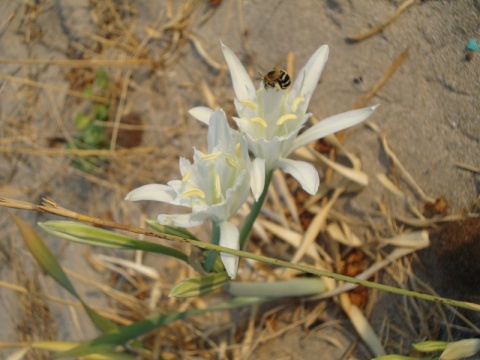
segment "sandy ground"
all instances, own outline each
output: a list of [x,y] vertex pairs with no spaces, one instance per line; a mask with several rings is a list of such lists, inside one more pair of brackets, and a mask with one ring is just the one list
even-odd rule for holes
[[[417,1],[380,33],[358,43],[346,42],[346,36],[360,33],[383,22],[396,11],[399,2],[384,0],[225,1],[215,9],[201,1],[187,28],[202,44],[209,57],[223,67],[219,72],[205,61],[188,39],[178,39],[178,49],[168,49],[165,44],[175,38],[175,32],[155,35],[169,11],[163,2],[118,1],[124,11],[121,15],[129,25],[124,34],[130,33],[153,59],[160,59],[166,52],[173,55],[157,66],[106,67],[117,93],[114,115],[137,113],[147,127],[141,143],[142,147],[155,147],[158,151],[112,159],[108,168],[89,176],[69,166],[69,159],[63,156],[43,156],[5,151],[8,147],[46,149],[50,137],[65,137],[75,133],[74,118],[81,109],[88,109],[89,103],[58,89],[72,88],[71,67],[51,64],[23,64],[13,61],[0,64],[0,94],[2,153],[0,160],[0,195],[35,202],[48,195],[65,206],[96,216],[109,216],[118,221],[139,224],[144,213],[151,217],[169,208],[159,204],[129,204],[121,200],[129,190],[145,183],[162,182],[176,177],[178,155],[190,156],[192,146],[203,147],[205,127],[188,115],[187,109],[207,103],[203,82],[207,83],[217,104],[231,114],[233,93],[229,75],[224,66],[219,40],[232,48],[254,75],[278,65],[283,66],[290,51],[295,57],[293,76],[320,45],[327,44],[330,48],[329,60],[310,104],[310,110],[318,120],[350,109],[356,100],[366,93],[404,50],[409,49],[408,57],[368,104],[381,104],[371,119],[383,132],[400,161],[429,197],[445,199],[451,213],[463,212],[479,195],[479,174],[459,167],[459,162],[478,168],[480,164],[480,55],[467,62],[463,50],[470,37],[480,39],[480,4],[479,0]],[[73,59],[82,54],[84,58],[123,59],[132,53],[104,42],[98,54],[91,50],[96,40],[91,34],[116,36],[107,23],[113,19],[99,18],[100,11],[93,4],[108,9],[110,1],[45,0],[34,2],[18,1],[0,2],[0,59]],[[366,127],[360,127],[347,136],[346,147],[361,158],[363,170],[370,176],[371,184],[362,192],[345,200],[342,210],[365,219],[381,200],[396,214],[406,214],[404,205],[393,198],[375,178],[375,173],[389,173],[407,194],[414,194],[398,171],[393,170],[375,133]],[[347,325],[348,332],[340,336],[332,329],[306,337],[300,328],[259,347],[253,358],[303,359],[320,352],[329,353],[332,359],[341,358],[351,342],[357,339],[354,330]],[[10,254],[20,261],[2,261],[2,281],[18,282],[20,267],[27,274],[32,272],[29,260],[5,210],[1,210],[1,227],[9,234],[5,244]],[[16,302],[17,295],[10,290],[0,289],[2,307],[0,339],[10,341],[19,340],[19,320],[24,314]],[[55,308],[50,316],[56,319],[56,337],[79,340],[92,337],[96,331],[81,317],[77,325],[68,310]],[[90,277],[97,277],[80,252],[85,249],[44,236],[51,249],[63,264]],[[105,299],[79,284],[79,289],[88,300],[105,305]],[[412,333],[390,348],[406,350],[417,337]],[[43,215],[20,213],[31,224],[49,219]],[[58,296],[68,297],[48,280],[39,281]],[[56,86],[52,88],[24,85],[19,78]],[[361,359],[369,357],[367,350],[359,346],[354,356]],[[379,311],[377,327],[392,314]],[[116,41],[131,44],[125,35]],[[325,342],[331,350],[318,339],[343,339]],[[147,35],[151,36],[149,42],[141,43]]]

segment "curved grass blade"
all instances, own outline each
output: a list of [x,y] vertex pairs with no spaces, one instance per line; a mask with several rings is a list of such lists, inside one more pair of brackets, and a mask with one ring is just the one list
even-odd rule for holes
[[47,272],[50,276],[73,296],[79,300],[90,318],[97,328],[104,333],[117,328],[114,324],[97,313],[86,304],[83,301],[78,294],[67,276],[53,255],[32,227],[24,221],[12,213],[11,215],[19,229],[27,247],[32,255],[43,270]]
[[226,283],[231,280],[229,275],[225,272],[220,273],[214,273],[199,277],[191,278],[186,279],[178,283],[170,289],[169,297],[175,297],[179,298],[194,297],[200,296],[211,292],[221,287]]
[[190,316],[199,315],[207,312],[214,311],[228,310],[239,307],[248,306],[267,301],[269,299],[256,297],[239,297],[211,306],[208,308],[188,310],[183,312],[179,312],[166,314],[161,314],[132,324],[115,330],[107,334],[104,334],[77,347],[57,355],[57,358],[64,358],[84,356],[90,354],[95,353],[99,350],[105,351],[109,345],[112,350],[115,346],[124,344],[128,341],[145,334],[157,328],[168,324],[174,321],[186,318]]
[[66,240],[92,245],[104,247],[109,247],[134,250],[140,250],[158,253],[176,258],[188,263],[188,256],[180,251],[166,246],[146,241],[141,241],[131,237],[108,230],[95,227],[73,221],[47,221],[46,223],[37,223],[41,228],[50,233]]

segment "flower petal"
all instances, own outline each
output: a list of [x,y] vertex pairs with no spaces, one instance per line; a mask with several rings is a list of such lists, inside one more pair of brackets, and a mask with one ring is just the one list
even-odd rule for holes
[[260,197],[263,192],[265,184],[265,177],[266,167],[265,160],[261,158],[255,158],[252,162],[251,173],[250,186],[252,190],[253,195],[256,201]]
[[356,110],[349,111],[341,114],[338,114],[321,121],[307,130],[296,138],[289,152],[290,153],[303,146],[313,141],[347,128],[359,124],[368,118],[379,105],[374,106],[368,107]]
[[310,164],[306,162],[283,158],[278,161],[277,165],[284,171],[290,174],[301,184],[303,189],[310,194],[313,195],[318,191],[319,183],[319,178],[317,170]]
[[201,225],[205,220],[209,216],[204,213],[193,213],[191,214],[161,214],[157,217],[157,221],[162,225],[175,225],[175,226],[187,228]]
[[[220,238],[219,245],[237,250],[239,249],[239,232],[237,228],[233,223],[226,221],[219,224],[220,232]],[[238,269],[239,257],[234,255],[224,253],[220,253],[221,259],[229,276],[233,279],[236,277],[237,269]]]
[[256,92],[255,87],[248,74],[244,67],[238,58],[233,52],[233,51],[226,46],[222,42],[222,51],[230,71],[235,94],[238,100],[250,99],[250,97],[254,96]]
[[213,112],[213,110],[207,107],[196,107],[189,110],[190,115],[191,115],[198,120],[208,125],[210,120],[210,118]]
[[228,151],[228,144],[232,141],[232,137],[230,133],[230,128],[227,121],[226,115],[224,111],[220,109],[213,112],[210,119],[210,125],[208,131],[207,137],[208,149],[209,153],[215,152],[215,149],[219,149],[222,151]]
[[139,187],[133,190],[126,195],[125,200],[132,201],[147,200],[160,201],[168,203],[172,203],[176,199],[177,195],[176,193],[170,186],[162,184],[150,184]]
[[317,85],[322,72],[326,62],[328,58],[329,49],[327,45],[323,45],[314,53],[308,61],[306,65],[301,69],[296,79],[292,88],[292,92],[296,97],[301,96],[305,97],[306,107],[314,90]]

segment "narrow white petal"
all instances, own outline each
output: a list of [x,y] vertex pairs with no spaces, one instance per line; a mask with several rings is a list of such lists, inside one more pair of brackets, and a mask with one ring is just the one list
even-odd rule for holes
[[186,228],[198,226],[202,224],[208,216],[204,213],[198,214],[191,213],[193,214],[160,214],[157,218],[158,222],[163,225],[173,225]]
[[321,121],[307,130],[296,138],[289,152],[290,153],[303,146],[313,141],[342,130],[356,125],[367,119],[374,111],[378,105],[373,106],[355,110],[350,111],[340,114],[338,114]]
[[250,186],[252,190],[253,195],[256,201],[260,197],[263,192],[265,184],[265,177],[266,167],[265,160],[260,158],[255,158],[252,162],[251,173]]
[[[237,250],[239,249],[239,232],[237,228],[233,223],[226,221],[219,224],[220,232],[220,238],[219,245]],[[238,256],[233,255],[224,253],[220,253],[221,259],[228,274],[233,280],[236,276],[239,260]]]
[[177,195],[176,193],[170,186],[162,184],[148,184],[150,185],[145,185],[133,190],[126,195],[125,200],[133,201],[146,200],[160,201],[164,202],[171,203],[176,199]]
[[189,110],[190,115],[191,115],[198,120],[208,125],[210,120],[210,118],[213,112],[213,110],[207,107],[196,107]]
[[228,151],[228,145],[232,140],[230,133],[230,128],[224,111],[220,109],[213,112],[211,116],[210,123],[207,136],[208,150],[210,153],[214,151],[217,147],[223,151]]
[[289,159],[283,159],[279,160],[277,164],[283,171],[288,173],[292,175],[301,185],[304,190],[310,194],[314,195],[318,191],[319,183],[319,178],[317,170],[310,164],[306,162]]
[[238,58],[233,52],[233,51],[226,46],[222,42],[222,50],[226,61],[230,71],[234,89],[235,94],[237,99],[242,100],[250,99],[256,92],[255,87],[248,74],[244,67]]
[[310,97],[318,83],[320,77],[325,65],[328,58],[329,49],[327,45],[323,45],[314,53],[308,61],[306,65],[301,69],[296,79],[292,88],[292,93],[296,94],[296,96],[304,96],[307,104],[308,104]]

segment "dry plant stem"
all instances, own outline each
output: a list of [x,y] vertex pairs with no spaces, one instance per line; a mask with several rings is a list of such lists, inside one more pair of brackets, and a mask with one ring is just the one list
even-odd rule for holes
[[190,33],[189,35],[188,33],[188,38],[192,43],[195,49],[202,58],[209,66],[218,71],[222,69],[222,65],[211,57],[208,52],[204,49],[203,45],[197,37]]
[[[79,309],[84,309],[81,303],[77,301],[72,301],[46,294],[38,292],[33,292],[23,287],[13,284],[7,283],[9,282],[0,281],[0,287],[6,288],[23,294],[28,294],[33,296],[37,296],[40,298],[58,303],[59,304],[76,307],[74,308]],[[92,308],[104,317],[119,323],[123,325],[128,325],[132,323],[132,321],[119,316],[99,307],[92,306]]]
[[339,188],[341,189],[336,189],[334,193],[331,198],[328,202],[322,209],[312,220],[309,226],[304,235],[302,243],[291,260],[291,263],[297,263],[305,254],[307,250],[314,242],[320,232],[324,229],[326,222],[327,217],[329,212],[333,205],[345,189]]
[[108,103],[108,99],[103,97],[92,95],[88,95],[81,92],[75,91],[50,84],[12,76],[8,75],[0,74],[0,79],[20,83],[25,85],[32,86],[44,89],[48,89],[54,91],[64,93],[71,96],[87,99],[94,100],[100,103],[104,104]]
[[390,148],[386,139],[385,135],[381,133],[381,131],[376,124],[370,122],[366,122],[366,125],[376,133],[379,137],[381,141],[384,148],[385,154],[389,157],[393,164],[401,173],[401,174],[407,182],[412,188],[422,201],[427,202],[435,202],[435,199],[427,195],[420,187],[414,179],[404,167],[401,163],[398,158],[395,154]]
[[472,165],[462,163],[458,162],[456,162],[455,165],[456,166],[461,169],[465,170],[478,174],[480,174],[480,167],[476,167]]
[[[403,63],[407,59],[409,52],[408,48],[401,53],[389,67],[382,76],[373,86],[368,92],[357,100],[352,107],[352,109],[359,109],[366,106],[370,100],[385,84],[390,78],[393,74]],[[344,130],[337,133],[337,137],[339,142],[343,142],[345,135],[345,130]],[[333,173],[333,169],[328,168],[326,174],[326,178],[329,183]],[[330,153],[330,160],[334,160],[336,156],[336,151],[332,150]]]
[[384,23],[369,30],[364,33],[358,35],[348,36],[347,37],[348,40],[357,42],[365,39],[381,31],[389,25],[406,9],[413,4],[415,0],[407,0],[401,4],[393,15],[385,22]]
[[318,269],[307,266],[296,264],[251,253],[245,251],[235,250],[226,247],[166,234],[162,234],[137,227],[102,219],[97,218],[82,214],[60,207],[52,199],[44,199],[44,205],[38,205],[4,197],[0,197],[0,206],[11,208],[34,211],[52,214],[80,221],[143,235],[167,240],[180,243],[187,243],[202,249],[213,250],[270,264],[274,266],[289,268],[303,272],[360,285],[379,290],[440,303],[468,309],[480,312],[480,304],[471,303],[444,298],[402,289],[355,278]]
[[400,54],[385,72],[382,76],[365,95],[358,99],[352,107],[352,109],[359,109],[366,106],[368,102],[385,84],[393,74],[403,63],[407,58],[409,54],[409,49],[407,48]]
[[18,59],[0,58],[0,64],[30,65],[48,65],[63,66],[79,68],[102,67],[124,67],[131,66],[152,65],[152,62],[150,60],[140,59],[126,58],[121,60],[103,59],[74,60],[66,60],[44,59]]
[[128,68],[122,80],[122,87],[118,107],[116,114],[112,133],[110,141],[111,141],[110,146],[110,151],[115,150],[119,129],[119,125],[122,117],[126,99],[128,88],[128,86],[133,70],[132,68]]
[[132,154],[136,153],[141,154],[149,153],[157,151],[158,149],[151,147],[142,147],[125,149],[111,150],[82,149],[54,149],[56,148],[48,149],[22,148],[7,147],[9,148],[0,147],[0,153],[6,153],[25,154],[39,156],[93,156],[95,155],[105,157],[110,157],[123,156],[127,154]]

